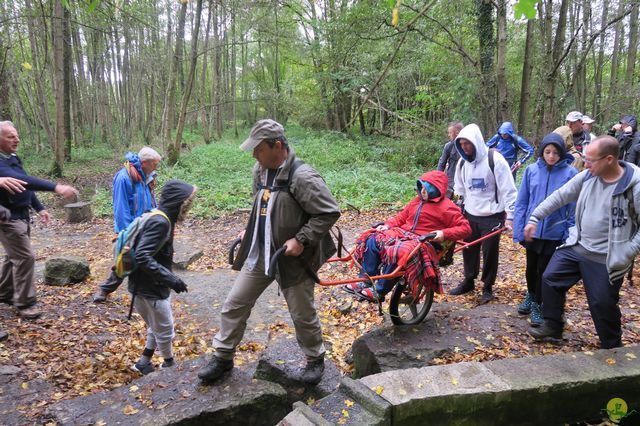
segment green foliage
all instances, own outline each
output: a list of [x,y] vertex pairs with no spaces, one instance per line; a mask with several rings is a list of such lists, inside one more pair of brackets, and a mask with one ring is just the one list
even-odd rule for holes
[[92,208],[93,212],[96,217],[113,217],[113,212],[112,197],[110,189],[101,187],[96,187],[95,193],[91,199],[92,203]]
[[535,7],[539,0],[519,0],[515,3],[514,8],[515,18],[520,19],[524,16],[528,19],[534,19],[536,15],[536,11]]
[[[442,142],[355,136],[351,137],[339,132],[317,132],[291,125],[288,129],[288,139],[299,157],[312,166],[322,175],[343,208],[349,205],[362,209],[373,208],[383,203],[400,207],[413,197],[415,181],[425,170],[434,168],[441,151]],[[181,179],[198,186],[199,190],[192,212],[196,217],[212,217],[226,211],[231,211],[241,208],[250,208],[252,203],[251,186],[251,172],[255,162],[250,153],[239,151],[238,146],[242,138],[236,138],[226,134],[222,140],[209,145],[200,145],[187,152],[183,153],[174,167],[164,167],[160,172],[160,186],[167,180],[172,178]],[[99,190],[94,200],[97,211],[102,201],[109,201]],[[246,135],[249,129],[243,129],[240,134]]]

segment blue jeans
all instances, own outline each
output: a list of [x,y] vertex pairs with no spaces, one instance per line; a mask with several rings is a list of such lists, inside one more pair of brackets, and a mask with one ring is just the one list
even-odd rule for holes
[[[376,243],[375,234],[368,237],[362,263],[362,269],[359,275],[361,277],[379,275],[381,264],[380,250]],[[397,281],[397,277],[392,279],[378,279],[375,285],[376,290],[379,294],[384,295],[388,293],[393,287]],[[389,274],[396,268],[396,264],[382,265],[382,274]]]

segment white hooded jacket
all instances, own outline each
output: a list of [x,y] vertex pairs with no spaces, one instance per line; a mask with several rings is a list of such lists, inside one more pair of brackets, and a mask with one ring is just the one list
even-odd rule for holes
[[[498,151],[494,152],[494,172],[489,168],[488,149],[485,144],[481,131],[476,124],[469,124],[462,129],[455,140],[455,146],[461,157],[456,168],[454,189],[455,193],[463,197],[466,212],[474,216],[489,216],[506,211],[506,220],[512,220],[517,196],[517,189],[508,163]],[[470,141],[475,146],[475,156],[472,160],[463,151],[460,144],[462,138]],[[496,186],[498,203],[496,203]]]

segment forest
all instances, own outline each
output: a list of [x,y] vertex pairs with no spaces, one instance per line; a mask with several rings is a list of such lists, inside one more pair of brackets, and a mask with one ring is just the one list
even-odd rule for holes
[[637,106],[638,0],[542,0],[378,1],[324,0],[320,1],[158,0],[1,0],[0,5],[0,117],[15,121],[29,152],[41,153],[51,159],[51,175],[60,176],[77,148],[103,145],[119,153],[138,143],[161,147],[173,165],[179,159],[185,132],[195,133],[204,144],[214,144],[228,132],[236,136],[259,118],[271,117],[287,125],[293,122],[305,128],[443,142],[447,121],[478,122],[487,139],[502,121],[512,121],[520,135],[536,144],[545,133],[562,124],[567,111],[579,110],[595,119],[595,133],[602,133],[624,113],[633,113]]

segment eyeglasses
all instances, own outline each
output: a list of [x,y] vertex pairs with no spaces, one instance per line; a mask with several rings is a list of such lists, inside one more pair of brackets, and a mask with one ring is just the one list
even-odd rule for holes
[[609,156],[607,155],[604,156],[599,158],[598,158],[594,160],[587,160],[585,157],[584,162],[586,164],[592,165],[592,164],[605,158]]

